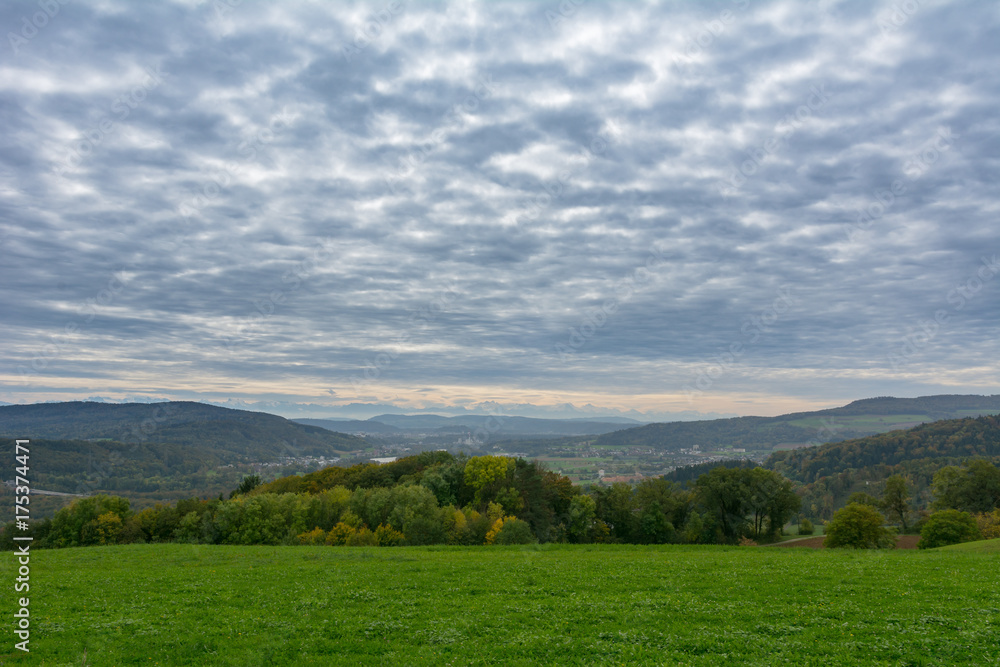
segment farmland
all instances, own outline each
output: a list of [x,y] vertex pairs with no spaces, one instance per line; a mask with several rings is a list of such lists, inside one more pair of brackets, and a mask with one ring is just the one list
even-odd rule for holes
[[[695,546],[540,545],[520,547],[408,547],[404,548],[236,547],[197,545],[136,545],[41,551],[34,553],[31,584],[32,654],[0,656],[2,664],[69,665],[94,665],[462,664],[853,664],[1000,664],[1000,566],[986,545],[970,552],[944,550],[876,552]],[[14,579],[14,559],[2,560],[5,581]]]

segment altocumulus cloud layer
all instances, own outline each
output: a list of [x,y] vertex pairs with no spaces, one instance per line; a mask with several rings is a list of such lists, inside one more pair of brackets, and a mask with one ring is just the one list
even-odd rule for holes
[[267,401],[334,406],[375,402],[415,408],[512,404],[598,406],[590,411],[774,413],[883,394],[991,393],[997,385],[1000,282],[997,263],[1000,8],[993,3],[728,2],[712,3],[271,3],[8,3],[2,5],[0,259],[2,282],[1,398],[13,402],[105,396]]

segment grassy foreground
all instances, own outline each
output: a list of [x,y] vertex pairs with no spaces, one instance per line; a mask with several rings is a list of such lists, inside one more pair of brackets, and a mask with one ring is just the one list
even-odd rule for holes
[[[8,629],[0,664],[63,665],[599,664],[1000,665],[1000,559],[997,554],[942,551],[876,553],[822,550],[706,547],[566,546],[447,548],[232,547],[187,545],[132,545],[34,552],[31,559],[31,655],[13,650],[14,637]],[[13,555],[0,559],[4,587],[15,578]],[[6,595],[6,626],[11,629],[14,593]]]
[[978,553],[991,553],[1000,555],[1000,537],[995,539],[974,541],[952,545],[939,548],[943,550],[955,552]]

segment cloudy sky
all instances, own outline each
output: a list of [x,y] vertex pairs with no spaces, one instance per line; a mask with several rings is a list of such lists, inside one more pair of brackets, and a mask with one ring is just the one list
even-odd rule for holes
[[627,414],[663,418],[678,413],[769,414],[833,406],[869,396],[997,392],[1000,348],[998,193],[1000,178],[1000,5],[986,2],[798,2],[636,3],[614,2],[369,3],[214,1],[146,4],[2,2],[0,72],[0,400],[15,403],[88,398],[185,399],[269,405],[286,414],[361,414],[365,403],[441,411],[495,405],[524,414]]

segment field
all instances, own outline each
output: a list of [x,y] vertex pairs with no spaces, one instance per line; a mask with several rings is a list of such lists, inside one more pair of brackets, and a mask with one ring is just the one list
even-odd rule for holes
[[[1000,561],[994,554],[944,551],[870,553],[823,550],[710,547],[567,546],[438,548],[229,547],[186,545],[133,545],[34,552],[31,561],[31,655],[13,650],[10,632],[0,664],[64,665],[541,664],[631,664],[1000,665]],[[14,581],[14,557],[0,560],[4,581]]]
[[979,553],[985,553],[1000,554],[1000,538],[997,539],[983,540],[953,545],[940,548],[943,550],[954,552]]

